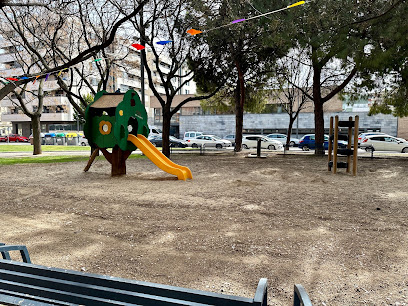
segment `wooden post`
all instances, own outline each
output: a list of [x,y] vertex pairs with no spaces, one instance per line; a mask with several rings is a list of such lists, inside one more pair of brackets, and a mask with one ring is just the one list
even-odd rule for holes
[[358,140],[359,122],[359,116],[355,116],[354,129],[354,143],[353,162],[353,175],[356,176],[357,172],[357,158],[358,144]]
[[[347,149],[350,150],[351,148],[352,129],[352,128],[350,125],[348,128],[348,140]],[[347,168],[346,172],[348,173],[350,172],[350,168],[351,156],[349,155],[347,155]],[[353,119],[350,115],[349,120],[351,123],[353,120]]]
[[332,151],[333,147],[331,137],[333,134],[333,117],[330,117],[330,123],[329,136],[328,153],[328,171],[331,171],[331,169],[330,165],[329,165],[332,160]]
[[97,155],[98,157],[99,149],[97,148],[95,149],[94,149],[86,166],[84,169],[84,172],[87,172],[90,168],[92,164],[96,157]]
[[337,170],[337,162],[338,158],[337,158],[338,140],[338,133],[339,117],[337,116],[335,116],[335,128],[334,135],[333,152],[333,173],[336,174]]

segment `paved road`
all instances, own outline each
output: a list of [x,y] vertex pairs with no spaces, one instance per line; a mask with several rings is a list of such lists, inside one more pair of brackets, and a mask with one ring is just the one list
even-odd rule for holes
[[[25,157],[32,157],[34,158],[44,156],[59,156],[63,155],[80,156],[90,156],[90,150],[82,151],[78,151],[70,150],[70,146],[65,146],[66,150],[62,151],[52,152],[44,152],[40,155],[33,155],[30,148],[30,152],[0,152],[0,158]],[[381,151],[375,151],[373,155],[375,157],[403,157],[408,158],[408,154],[404,153]],[[302,151],[301,149],[295,147],[291,149],[285,153],[289,154],[314,154],[314,150],[308,151]],[[229,152],[233,153],[233,148],[205,150],[204,153],[216,153]],[[367,152],[362,149],[358,149],[358,157],[371,157],[371,152]],[[276,151],[262,150],[262,154],[272,154],[277,153],[282,154],[284,150]],[[28,146],[33,147],[29,144],[25,143],[10,143],[10,145],[14,145]],[[256,149],[251,149],[249,150],[242,150],[243,153],[256,153]],[[187,152],[191,153],[192,151],[178,150],[176,149],[171,152],[176,153],[180,153]],[[138,149],[132,153],[135,154],[142,154]],[[8,143],[0,143],[1,146],[5,146],[9,145]],[[200,150],[194,150],[193,152],[200,153]],[[48,147],[44,145],[43,147]]]

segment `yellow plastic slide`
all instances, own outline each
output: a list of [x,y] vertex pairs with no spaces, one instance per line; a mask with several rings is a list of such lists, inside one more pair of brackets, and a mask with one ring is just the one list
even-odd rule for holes
[[127,140],[131,142],[140,149],[143,153],[145,155],[157,166],[162,170],[166,172],[177,176],[179,180],[185,180],[188,178],[192,179],[192,173],[188,167],[178,165],[173,162],[160,152],[144,135],[140,134],[137,136],[129,134]]

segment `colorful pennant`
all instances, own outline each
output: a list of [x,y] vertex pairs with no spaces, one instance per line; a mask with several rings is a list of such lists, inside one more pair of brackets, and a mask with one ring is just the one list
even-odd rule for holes
[[63,71],[68,69],[69,68],[65,68],[61,70],[60,70],[57,76],[59,77],[62,73]]
[[38,74],[33,82],[34,85],[36,81],[40,76],[41,75],[39,75]]
[[168,41],[162,41],[156,42],[156,44],[163,45],[165,45],[172,42],[171,40],[166,40]]
[[293,4],[288,6],[288,8],[290,8],[301,5],[305,4],[305,1],[300,1],[298,2],[297,2]]
[[134,43],[136,44],[134,44],[130,45],[138,50],[142,50],[145,49],[145,46],[138,44]]
[[[307,1],[299,1],[295,3],[286,7],[282,8],[272,11],[259,15],[250,17],[245,19],[245,18],[235,20],[228,24],[223,25],[218,27],[205,30],[207,32],[217,29],[229,26],[233,24],[240,23],[238,22],[248,21],[252,19],[258,18],[272,14],[291,8],[301,5],[305,4]],[[0,77],[0,81],[4,83],[10,83],[7,81],[19,81],[19,79],[11,77],[5,78]],[[203,31],[197,30],[192,28],[186,32],[193,36],[198,34],[203,33]],[[146,47],[140,44],[135,43],[131,45],[131,46],[138,50],[142,50]],[[164,40],[156,42],[156,44],[161,45],[165,45],[174,41],[170,40]],[[104,58],[97,58],[90,62],[90,70],[92,70],[92,62],[97,62],[102,60]],[[57,71],[46,74],[45,81],[47,81],[50,75]],[[32,83],[35,84],[36,80],[43,75],[37,75]],[[60,76],[64,70],[66,70],[69,68],[65,68],[59,71],[58,76]],[[22,80],[26,80],[31,78],[25,76],[20,78]]]
[[186,32],[192,35],[192,36],[202,33],[202,31],[194,29],[191,29]]

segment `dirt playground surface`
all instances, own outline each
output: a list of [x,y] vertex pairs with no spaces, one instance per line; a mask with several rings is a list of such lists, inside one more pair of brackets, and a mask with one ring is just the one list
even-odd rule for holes
[[222,293],[253,297],[259,278],[268,277],[268,301],[270,305],[292,305],[293,285],[297,282],[305,287],[314,305],[408,305],[408,184],[407,179],[408,159],[359,159],[358,177],[353,177],[341,169],[337,175],[327,172],[327,159],[304,154],[287,156],[272,154],[265,159],[252,159],[239,155],[196,156],[181,154],[172,156],[175,162],[190,167],[195,178],[191,181],[178,181],[171,175],[164,173],[146,158],[127,160],[127,176],[110,178],[110,166],[105,160],[98,160],[87,173],[82,172],[85,162],[50,164],[26,164],[0,167],[1,194],[0,201],[1,224],[0,243],[27,245],[33,263]]

